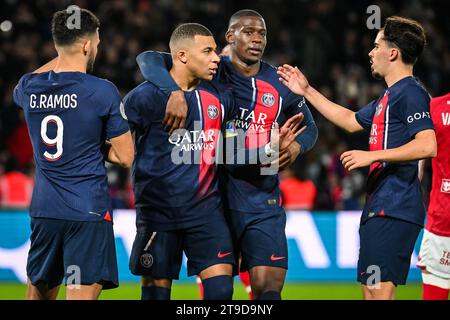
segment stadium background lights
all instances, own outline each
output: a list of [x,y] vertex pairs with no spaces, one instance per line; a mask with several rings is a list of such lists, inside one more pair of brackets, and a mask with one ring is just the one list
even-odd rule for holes
[[3,32],[8,32],[12,29],[13,25],[11,21],[9,20],[5,20],[1,22],[0,26],[0,30]]

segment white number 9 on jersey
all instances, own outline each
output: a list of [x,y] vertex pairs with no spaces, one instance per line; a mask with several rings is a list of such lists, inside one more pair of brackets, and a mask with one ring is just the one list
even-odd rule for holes
[[[49,115],[44,118],[41,123],[41,137],[44,143],[48,146],[56,146],[56,153],[52,154],[47,151],[43,154],[46,160],[50,161],[54,161],[59,160],[63,152],[63,134],[64,126],[62,120],[58,116],[54,115]],[[57,127],[57,132],[56,136],[52,139],[47,136],[48,123],[55,123]]]

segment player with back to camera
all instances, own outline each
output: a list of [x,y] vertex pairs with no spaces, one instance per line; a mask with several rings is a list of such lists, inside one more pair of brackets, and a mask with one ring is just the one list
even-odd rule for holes
[[66,299],[97,299],[102,289],[114,288],[118,286],[117,264],[112,219],[108,194],[105,159],[125,167],[132,166],[134,151],[128,124],[121,114],[121,98],[117,89],[111,82],[88,74],[93,68],[99,42],[99,20],[88,10],[80,9],[80,28],[68,28],[67,22],[72,13],[65,10],[55,12],[52,22],[52,34],[58,57],[33,73],[25,74],[20,80],[14,91],[14,100],[23,110],[34,150],[35,169],[35,184],[30,208],[31,222],[31,245],[28,256],[27,267],[28,284],[27,299],[56,299],[63,277],[79,279],[80,283],[67,282]]

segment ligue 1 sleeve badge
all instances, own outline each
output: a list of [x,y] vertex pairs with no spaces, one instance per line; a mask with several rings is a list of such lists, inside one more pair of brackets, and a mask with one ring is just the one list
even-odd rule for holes
[[209,105],[207,109],[207,113],[209,118],[213,120],[217,119],[217,118],[219,115],[219,111],[217,107],[218,106],[213,105]]
[[261,101],[264,106],[268,107],[272,107],[275,101],[274,95],[270,93],[266,93],[261,97]]

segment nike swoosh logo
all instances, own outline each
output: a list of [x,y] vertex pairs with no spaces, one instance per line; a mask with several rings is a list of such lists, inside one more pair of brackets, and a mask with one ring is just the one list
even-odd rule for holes
[[361,272],[360,275],[362,276],[367,272]]
[[277,257],[272,254],[271,258],[270,256],[271,261],[275,261],[284,259],[287,257],[283,256]]
[[101,214],[99,213],[94,212],[90,211],[89,214],[98,215],[96,216],[101,216]]
[[219,252],[218,251],[217,257],[219,258],[223,258],[232,254],[232,252],[223,253]]

